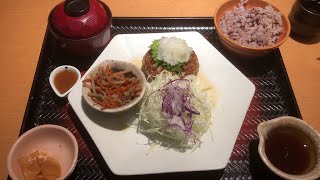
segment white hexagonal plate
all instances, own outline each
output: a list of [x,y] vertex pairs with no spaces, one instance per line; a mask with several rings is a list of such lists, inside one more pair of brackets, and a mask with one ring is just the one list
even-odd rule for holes
[[72,107],[97,146],[104,159],[113,173],[120,175],[149,174],[154,173],[192,171],[198,171],[220,169],[224,168],[227,164],[237,137],[255,90],[254,85],[198,32],[183,32],[179,33],[163,33],[141,34],[124,34],[115,36],[105,49],[90,68],[89,71],[103,60],[110,59],[139,62],[147,51],[149,46],[153,40],[163,36],[170,37],[175,36],[186,40],[189,46],[191,46],[197,55],[200,63],[200,74],[205,75],[207,83],[213,84],[218,93],[218,100],[215,108],[213,112],[213,124],[210,129],[201,139],[202,145],[193,151],[188,151],[183,153],[161,147],[149,147],[148,140],[144,135],[138,134],[135,126],[124,129],[121,125],[121,121],[136,121],[135,112],[126,113],[118,116],[112,116],[96,111],[89,107],[82,99],[81,83],[78,83],[70,93],[68,99]]

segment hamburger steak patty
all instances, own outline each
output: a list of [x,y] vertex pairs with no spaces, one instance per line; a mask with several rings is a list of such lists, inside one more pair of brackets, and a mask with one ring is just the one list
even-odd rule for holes
[[[155,62],[152,58],[151,49],[147,51],[147,52],[144,56],[142,62],[142,70],[146,76],[147,77],[151,76],[155,76],[165,70],[163,66],[157,66]],[[197,75],[197,74],[199,70],[199,64],[197,56],[194,51],[193,51],[190,56],[189,60],[188,60],[187,64],[182,66],[183,71],[181,75],[178,76],[183,77],[184,77],[188,75]]]

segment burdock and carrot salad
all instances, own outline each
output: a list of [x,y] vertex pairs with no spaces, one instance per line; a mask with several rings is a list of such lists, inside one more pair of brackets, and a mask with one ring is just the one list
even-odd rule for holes
[[137,97],[139,97],[142,90],[141,80],[136,77],[130,70],[119,70],[119,71],[111,69],[108,64],[105,68],[99,67],[98,71],[95,75],[90,73],[90,78],[83,80],[83,86],[91,89],[87,96],[91,97],[92,101],[101,106],[101,110],[107,109],[111,109],[123,106],[129,103]]

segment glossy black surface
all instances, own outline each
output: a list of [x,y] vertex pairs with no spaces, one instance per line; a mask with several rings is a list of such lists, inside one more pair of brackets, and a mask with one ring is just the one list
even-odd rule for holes
[[308,39],[315,38],[319,38],[320,36],[320,1],[318,0],[296,0],[292,7],[288,17],[290,21],[291,27],[291,31],[297,35]]

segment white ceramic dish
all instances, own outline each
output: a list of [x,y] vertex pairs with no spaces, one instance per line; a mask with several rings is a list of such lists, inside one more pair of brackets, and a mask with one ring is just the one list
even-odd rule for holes
[[151,147],[148,143],[148,138],[141,134],[138,134],[135,126],[125,129],[125,126],[121,126],[121,122],[126,121],[137,121],[136,110],[116,116],[108,116],[104,113],[95,111],[85,103],[83,103],[82,94],[82,86],[79,82],[70,93],[68,99],[72,107],[92,138],[112,172],[119,175],[149,174],[156,173],[211,170],[224,168],[227,164],[237,137],[255,90],[254,85],[199,33],[195,32],[182,32],[180,33],[127,34],[116,35],[90,68],[89,71],[106,59],[116,59],[140,63],[149,46],[153,40],[164,36],[169,37],[173,36],[185,39],[189,46],[191,46],[197,55],[200,63],[200,73],[207,78],[206,83],[211,84],[218,90],[218,101],[214,110],[212,120],[213,124],[210,129],[201,139],[202,143],[201,146],[193,151],[188,151],[183,153],[161,147]]
[[42,125],[34,128],[26,132],[20,136],[13,146],[9,153],[7,160],[7,165],[9,176],[14,180],[20,180],[24,179],[23,174],[18,162],[18,159],[31,153],[38,150],[41,152],[45,152],[49,156],[55,158],[59,163],[61,167],[61,180],[65,179],[71,174],[75,167],[77,162],[78,154],[78,145],[76,139],[70,131],[63,127],[55,125]]
[[72,89],[74,86],[69,89],[69,90],[62,94],[58,91],[54,83],[54,77],[60,72],[66,70],[75,72],[77,74],[78,78],[75,84],[77,84],[77,81],[78,83],[81,77],[81,74],[79,70],[75,67],[68,65],[61,65],[63,66],[59,66],[52,71],[49,78],[49,82],[51,87],[57,96],[62,97],[64,97],[69,94],[69,93]]
[[142,98],[146,90],[147,83],[146,78],[144,74],[140,68],[132,63],[123,61],[113,60],[107,60],[102,62],[91,71],[85,76],[85,79],[90,79],[90,75],[91,73],[95,74],[98,72],[98,68],[101,67],[105,68],[108,64],[112,70],[113,68],[117,69],[126,70],[130,70],[137,78],[141,80],[141,84],[142,88],[141,95],[133,100],[129,103],[123,106],[118,107],[113,109],[107,109],[101,110],[101,107],[91,100],[91,97],[88,96],[88,94],[91,90],[89,88],[83,87],[82,89],[82,93],[84,98],[89,105],[93,108],[99,111],[107,113],[121,113],[129,109],[134,107]]

